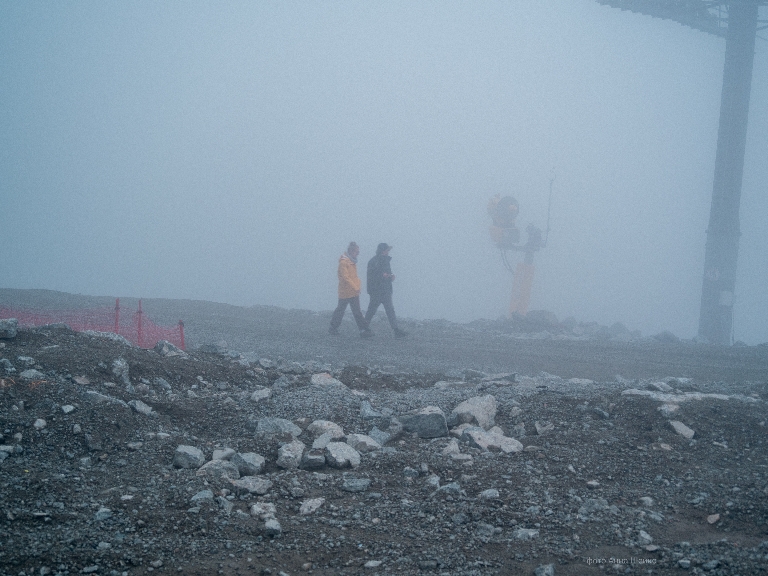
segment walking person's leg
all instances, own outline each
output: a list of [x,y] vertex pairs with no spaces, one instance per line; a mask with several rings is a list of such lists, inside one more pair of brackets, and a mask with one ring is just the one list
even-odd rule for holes
[[392,295],[390,294],[381,299],[390,325],[394,332],[396,337],[402,337],[406,335],[406,332],[400,329],[398,326],[397,320],[392,300]]
[[364,318],[360,305],[359,296],[350,300],[350,306],[358,328],[362,337],[369,337],[373,335],[369,328],[367,323]]
[[366,325],[370,327],[370,323],[378,308],[381,303],[381,299],[377,296],[371,295],[370,298],[368,308],[365,315],[365,321]]
[[330,334],[338,334],[338,329],[340,325],[348,303],[349,303],[349,299],[339,299],[337,307],[334,312],[332,316],[329,331]]

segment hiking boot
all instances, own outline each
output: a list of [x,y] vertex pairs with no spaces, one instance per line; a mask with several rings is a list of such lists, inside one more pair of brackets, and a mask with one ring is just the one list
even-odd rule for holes
[[395,338],[402,338],[406,336],[407,336],[408,333],[405,331],[400,329],[396,329],[395,332]]

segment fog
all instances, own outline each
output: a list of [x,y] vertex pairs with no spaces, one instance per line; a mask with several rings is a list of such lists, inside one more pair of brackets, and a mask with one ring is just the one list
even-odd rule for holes
[[[677,24],[598,5],[594,0],[453,2],[20,2],[1,0],[0,19],[0,288],[42,288],[94,295],[204,299],[241,305],[263,304],[325,311],[336,307],[336,261],[351,239],[361,244],[360,273],[380,241],[393,244],[394,304],[399,316],[464,321],[503,316],[508,310],[512,281],[489,235],[488,198],[510,194],[520,202],[518,225],[546,227],[550,181],[554,174],[548,246],[537,254],[531,307],[602,324],[619,321],[648,335],[668,330],[686,339],[696,335],[714,166],[726,41]],[[768,341],[768,193],[768,44],[765,30],[757,40],[741,207],[741,239],[734,313],[734,338],[752,344]]]

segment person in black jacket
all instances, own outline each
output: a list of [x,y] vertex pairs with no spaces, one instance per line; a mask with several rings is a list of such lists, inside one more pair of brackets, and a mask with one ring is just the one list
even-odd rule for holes
[[383,305],[388,319],[396,338],[404,337],[407,333],[398,327],[392,300],[393,287],[392,283],[395,279],[395,275],[391,272],[389,251],[393,248],[385,243],[380,243],[377,248],[375,256],[369,260],[367,267],[367,292],[371,296],[365,318],[366,324],[370,325],[371,320],[378,310],[379,305]]

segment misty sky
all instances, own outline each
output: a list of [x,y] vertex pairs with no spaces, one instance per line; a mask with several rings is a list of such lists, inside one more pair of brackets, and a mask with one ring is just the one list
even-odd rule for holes
[[[336,306],[336,261],[351,239],[362,245],[360,272],[380,241],[394,244],[395,306],[400,316],[464,321],[505,315],[513,282],[488,234],[487,200],[495,194],[512,194],[521,204],[518,226],[546,226],[549,182],[554,169],[549,244],[539,255],[531,307],[606,325],[618,321],[647,335],[669,330],[686,339],[696,335],[717,136],[725,41],[677,24],[598,5],[594,0],[371,2],[140,2],[124,1],[0,2],[0,287],[50,289],[94,295],[204,299],[235,304],[330,310]],[[742,197],[740,258],[735,298],[734,336],[750,344],[768,341],[768,40],[757,39]]]

